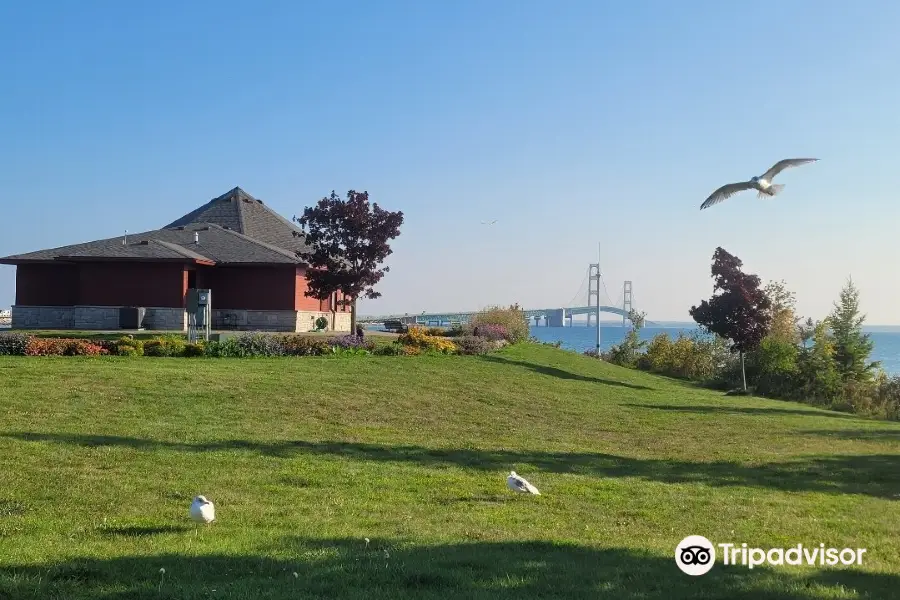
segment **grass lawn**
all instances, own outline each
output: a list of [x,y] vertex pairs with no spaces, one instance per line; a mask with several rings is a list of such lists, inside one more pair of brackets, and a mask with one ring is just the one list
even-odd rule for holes
[[[900,425],[814,409],[800,404],[724,395],[540,346],[524,344],[488,357],[375,357],[282,359],[0,358],[0,599],[219,598],[500,599],[565,598],[667,599],[690,598],[900,598]],[[736,567],[720,563],[702,577],[685,576],[674,564],[674,546],[690,534],[750,547],[867,548],[862,566]],[[217,505],[217,522],[196,528],[187,517],[192,496],[203,493]],[[540,488],[541,496],[519,496],[505,489],[505,475],[513,469]]]

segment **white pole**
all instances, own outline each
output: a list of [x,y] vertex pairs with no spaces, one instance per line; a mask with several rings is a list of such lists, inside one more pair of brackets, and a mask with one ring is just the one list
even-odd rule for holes
[[600,280],[600,261],[601,247],[598,242],[598,257],[597,288],[597,312],[596,316],[597,322],[597,332],[596,345],[597,357],[600,358],[601,340],[600,311],[600,298],[599,294]]

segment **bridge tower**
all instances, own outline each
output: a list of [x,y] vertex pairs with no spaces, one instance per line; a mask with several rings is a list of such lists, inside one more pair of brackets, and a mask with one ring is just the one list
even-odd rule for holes
[[598,310],[596,314],[588,312],[587,317],[587,326],[591,326],[591,317],[595,317],[595,323],[599,323],[599,303],[600,305],[599,296],[600,281],[599,272],[599,264],[592,264],[589,265],[589,285],[587,303],[587,307],[598,307]]
[[[623,311],[629,314],[632,309],[632,281],[625,281],[623,288]],[[627,326],[626,325],[627,316],[623,314],[623,327]]]

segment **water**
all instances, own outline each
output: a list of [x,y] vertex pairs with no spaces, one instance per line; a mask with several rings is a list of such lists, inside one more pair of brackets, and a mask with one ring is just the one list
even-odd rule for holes
[[[561,347],[565,349],[580,352],[596,348],[596,327],[576,326],[570,327],[530,327],[531,336],[543,342],[562,342]],[[863,328],[869,334],[874,344],[871,360],[882,361],[882,367],[889,375],[900,375],[900,328],[887,328],[869,329]],[[601,350],[607,350],[613,345],[621,342],[628,330],[620,325],[604,324],[601,328]],[[687,326],[655,327],[646,327],[640,331],[640,339],[649,340],[661,333],[665,333],[674,338],[680,331],[688,334],[697,328]]]

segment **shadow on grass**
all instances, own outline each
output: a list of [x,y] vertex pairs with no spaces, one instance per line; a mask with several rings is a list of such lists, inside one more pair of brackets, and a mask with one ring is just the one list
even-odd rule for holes
[[900,443],[900,429],[885,429],[865,429],[843,430],[804,430],[797,433],[805,435],[810,435],[850,440],[865,441],[892,441]]
[[117,446],[146,451],[215,452],[228,451],[246,451],[285,459],[308,455],[338,456],[356,460],[414,464],[427,467],[450,466],[500,472],[532,470],[610,478],[633,478],[668,483],[694,483],[720,487],[738,486],[759,487],[785,491],[808,491],[857,494],[894,499],[900,492],[900,454],[828,455],[760,465],[750,465],[733,461],[708,462],[658,459],[643,459],[596,453],[430,448],[419,446],[394,446],[334,441],[299,441],[258,442],[242,440],[227,440],[196,443],[170,442],[128,437],[10,432],[1,436],[24,441],[58,443],[85,447]]
[[647,386],[596,377],[577,374],[550,366],[524,361],[515,360],[501,356],[495,355],[486,355],[479,357],[483,361],[515,366],[524,368],[539,374],[555,377],[559,379],[581,381],[628,388],[638,390],[651,390],[656,389]]
[[143,537],[163,534],[182,533],[193,530],[186,526],[181,526],[169,525],[167,526],[111,526],[103,527],[99,530],[103,535],[115,537],[119,536],[126,537]]
[[775,416],[799,415],[809,417],[824,417],[871,422],[871,420],[856,415],[827,411],[822,411],[812,408],[808,410],[800,409],[751,407],[735,406],[708,406],[686,405],[651,404],[624,403],[620,406],[664,411],[705,414],[739,414]]
[[296,560],[280,560],[260,554],[238,556],[216,555],[175,555],[127,556],[110,559],[83,558],[48,564],[0,568],[0,596],[21,599],[56,598],[113,600],[163,598],[266,598],[272,600],[292,598],[440,599],[455,598],[495,600],[531,598],[583,598],[650,599],[727,598],[741,600],[805,600],[828,597],[887,598],[900,588],[900,576],[852,570],[821,571],[811,566],[791,573],[763,568],[727,567],[719,563],[703,577],[690,577],[678,571],[673,558],[620,548],[600,549],[545,542],[476,542],[432,546],[414,545],[394,546],[375,539],[367,546],[363,540],[312,540],[293,537],[277,545],[283,556],[288,548]]

